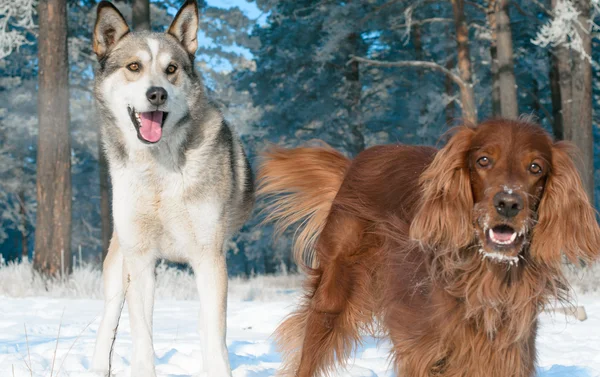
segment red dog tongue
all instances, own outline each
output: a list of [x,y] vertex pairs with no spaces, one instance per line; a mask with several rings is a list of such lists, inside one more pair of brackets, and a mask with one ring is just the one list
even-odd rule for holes
[[162,133],[162,128],[163,112],[159,111],[154,111],[152,112],[144,112],[140,113],[141,123],[140,130],[140,134],[146,141],[154,143],[160,140]]

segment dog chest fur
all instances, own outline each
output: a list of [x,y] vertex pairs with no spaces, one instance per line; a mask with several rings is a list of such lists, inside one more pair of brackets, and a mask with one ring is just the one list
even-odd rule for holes
[[[112,169],[113,186],[113,210],[116,230],[121,244],[125,250],[138,251],[153,251],[160,256],[181,261],[185,255],[202,251],[197,249],[210,245],[214,238],[216,229],[223,212],[223,198],[215,192],[203,192],[203,177],[210,180],[214,174],[205,166],[204,172],[196,170],[198,164],[190,164],[179,171],[169,170],[156,163],[152,157],[148,158],[149,151],[136,151],[131,154],[131,162]],[[193,191],[197,195],[188,195]]]

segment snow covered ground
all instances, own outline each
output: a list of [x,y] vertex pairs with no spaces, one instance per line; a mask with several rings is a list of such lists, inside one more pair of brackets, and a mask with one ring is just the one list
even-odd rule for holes
[[[7,288],[7,276],[0,267],[0,376],[30,377],[67,376],[94,377],[88,370],[103,304],[100,299],[36,297],[14,297],[19,287]],[[280,362],[280,356],[275,352],[270,335],[280,321],[294,307],[299,279],[296,275],[277,278],[256,278],[249,281],[235,279],[231,281],[228,317],[228,345],[234,377],[260,377],[273,376]],[[600,377],[600,293],[579,294],[578,304],[585,306],[589,319],[583,322],[558,314],[542,316],[538,342],[540,377]],[[191,297],[171,301],[164,298],[168,291],[165,286],[156,303],[154,325],[157,372],[159,376],[183,377],[199,375],[202,370],[197,323],[198,303]],[[375,376],[394,376],[387,361],[389,345],[386,341],[367,338],[357,352],[349,370],[341,371],[336,376],[368,377]],[[116,376],[129,376],[131,345],[129,318],[125,309],[122,317],[113,360]],[[83,285],[80,281],[79,290],[73,289],[62,292],[62,296],[73,297],[84,293]],[[187,277],[182,275],[167,281],[169,286],[185,283]],[[16,283],[31,287],[30,280],[21,280]],[[95,292],[98,283],[92,283],[88,286]],[[187,288],[181,286],[179,295]]]

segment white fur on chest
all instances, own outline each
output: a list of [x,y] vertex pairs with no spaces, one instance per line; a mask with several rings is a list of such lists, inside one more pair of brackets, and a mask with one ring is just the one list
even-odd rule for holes
[[183,171],[168,171],[153,162],[135,161],[124,166],[112,169],[111,174],[113,181],[113,210],[115,227],[121,244],[127,249],[138,249],[142,252],[150,251],[168,259],[187,261],[191,255],[213,245],[218,237],[219,225],[222,221],[222,204],[216,194],[196,192],[194,196],[189,194],[197,184],[198,174],[190,175]]

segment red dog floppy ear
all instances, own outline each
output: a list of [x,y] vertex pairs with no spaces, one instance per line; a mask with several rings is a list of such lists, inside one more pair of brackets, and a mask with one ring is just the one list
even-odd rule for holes
[[591,205],[583,186],[577,170],[569,154],[574,147],[567,142],[557,142],[552,149],[552,162],[551,169],[538,210],[538,222],[533,231],[531,252],[533,257],[546,264],[561,262],[561,251],[575,265],[581,260],[586,262],[596,259],[600,254],[600,229],[596,220],[595,211]]
[[411,224],[410,235],[412,239],[430,247],[445,247],[460,248],[468,245],[473,237],[472,215],[473,203],[469,169],[467,158],[474,130],[463,126],[452,137],[446,146],[439,151],[430,165],[421,175],[420,180],[423,192],[423,201]]

